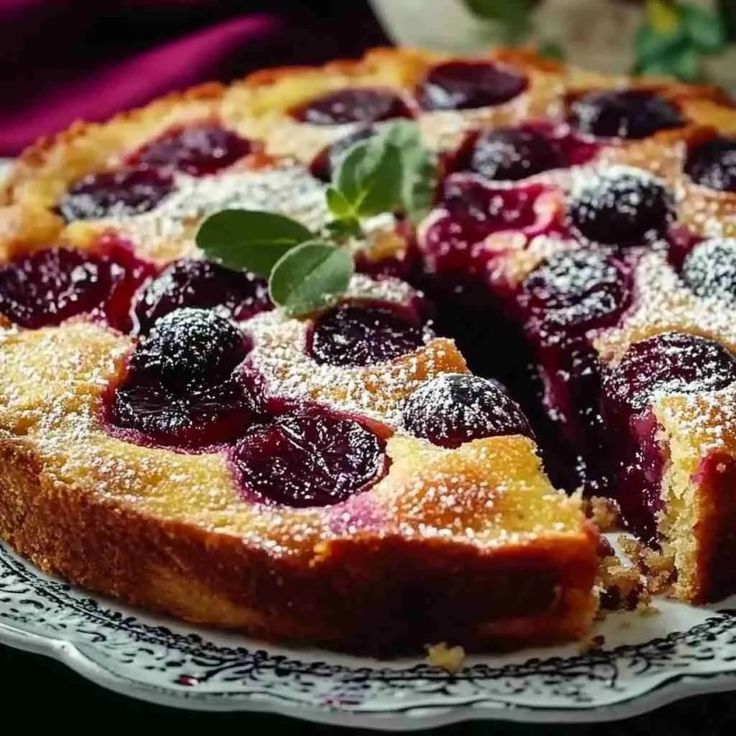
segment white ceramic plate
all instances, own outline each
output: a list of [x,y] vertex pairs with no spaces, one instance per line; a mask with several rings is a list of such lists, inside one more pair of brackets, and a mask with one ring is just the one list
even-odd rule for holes
[[575,645],[526,651],[499,656],[468,657],[463,670],[454,677],[427,665],[421,658],[386,662],[338,655],[322,651],[280,648],[231,634],[199,629],[134,610],[89,594],[44,575],[0,543],[0,643],[56,657],[90,680],[123,694],[161,704],[204,710],[268,711],[313,721],[368,728],[408,730],[473,719],[503,719],[532,722],[582,722],[628,717],[690,695],[736,688],[736,610],[729,610],[728,601],[706,610],[662,601],[659,614],[644,616],[634,613],[610,615],[593,633],[606,637],[602,649],[583,653]]

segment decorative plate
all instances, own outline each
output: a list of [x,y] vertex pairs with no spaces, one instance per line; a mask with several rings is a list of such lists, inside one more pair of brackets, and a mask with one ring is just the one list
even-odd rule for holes
[[417,659],[382,662],[319,651],[274,647],[236,635],[200,629],[133,610],[86,593],[43,574],[0,543],[0,643],[55,657],[92,681],[123,694],[161,704],[201,710],[233,710],[273,712],[312,721],[368,728],[409,730],[474,719],[503,719],[532,722],[583,722],[628,717],[692,695],[736,687],[736,609],[730,611],[727,601],[714,608],[697,608],[661,601],[658,614],[627,613],[608,616],[592,634],[605,637],[602,647],[583,653],[578,645],[531,650],[505,655],[468,657],[462,671],[452,676]]

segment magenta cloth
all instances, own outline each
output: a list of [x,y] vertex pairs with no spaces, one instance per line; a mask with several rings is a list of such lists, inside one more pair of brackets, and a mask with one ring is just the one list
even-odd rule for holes
[[0,0],[0,62],[4,70],[0,77],[0,156],[12,156],[41,136],[63,129],[75,120],[102,120],[121,110],[146,103],[158,95],[212,79],[226,81],[258,68],[285,64],[314,63],[338,57],[357,56],[368,47],[387,43],[382,31],[365,3],[352,0],[313,3],[295,2],[254,2],[218,0]]

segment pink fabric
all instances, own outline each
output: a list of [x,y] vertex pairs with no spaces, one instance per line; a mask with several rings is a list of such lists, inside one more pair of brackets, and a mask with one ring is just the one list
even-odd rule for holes
[[260,4],[211,0],[0,0],[0,63],[5,70],[0,74],[0,156],[12,156],[39,137],[64,128],[75,120],[102,120],[122,109],[140,105],[161,94],[212,79],[228,79],[254,69],[282,64],[310,63],[338,56],[355,56],[368,46],[384,42],[383,34],[363,3],[329,2],[318,4],[318,10],[304,10],[305,3],[262,2],[263,12],[242,13],[242,9]]

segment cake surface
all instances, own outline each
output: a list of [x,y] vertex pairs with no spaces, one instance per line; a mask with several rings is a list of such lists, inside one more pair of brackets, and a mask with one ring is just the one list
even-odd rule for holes
[[[293,640],[353,651],[395,654],[441,640],[479,650],[582,636],[595,614],[598,533],[583,514],[581,493],[614,497],[630,530],[672,560],[674,595],[696,603],[735,592],[729,560],[734,542],[736,340],[731,315],[736,289],[736,114],[719,91],[661,80],[600,77],[513,51],[462,61],[420,51],[379,49],[359,61],[260,72],[230,86],[206,85],[97,125],[81,124],[23,153],[0,194],[0,382],[0,536],[38,565],[94,590],[204,624],[237,628],[272,640]],[[272,304],[264,278],[204,258],[195,238],[203,220],[225,209],[266,211],[288,216],[319,233],[331,220],[325,190],[352,146],[371,140],[395,120],[411,120],[440,164],[431,211],[414,226],[400,211],[370,216],[348,244],[358,268],[338,300],[306,315],[290,316]]]

